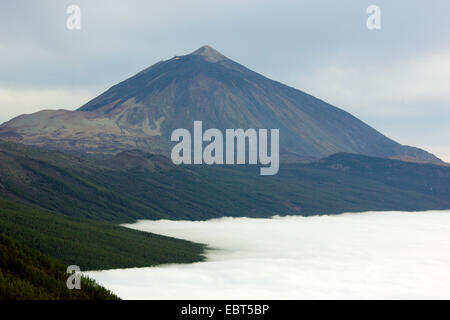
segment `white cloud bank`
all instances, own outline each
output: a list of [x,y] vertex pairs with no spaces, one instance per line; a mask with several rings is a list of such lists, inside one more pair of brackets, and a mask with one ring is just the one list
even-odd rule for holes
[[377,213],[373,212],[330,216],[292,217],[268,219],[226,218],[201,222],[173,221],[141,221],[128,227],[205,243],[216,249],[207,252],[208,261],[187,265],[170,265],[158,267],[92,272],[87,273],[124,299],[352,299],[413,299],[417,298],[434,299],[450,299],[450,211],[431,211],[418,213],[392,212]]

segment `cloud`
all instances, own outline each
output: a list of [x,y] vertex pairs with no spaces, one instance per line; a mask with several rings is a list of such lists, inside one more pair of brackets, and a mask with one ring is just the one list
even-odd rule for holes
[[370,59],[365,63],[355,61],[350,65],[348,59],[342,60],[336,60],[331,63],[302,72],[293,85],[349,112],[366,122],[384,134],[400,143],[420,147],[435,154],[444,160],[450,163],[450,155],[447,147],[442,146],[447,143],[450,132],[449,122],[450,118],[450,50],[407,57],[402,60],[395,60],[372,63]]
[[405,298],[450,299],[450,276],[448,269],[450,262],[448,247],[450,240],[450,211],[432,211],[419,213],[395,212],[372,212],[331,216],[291,217],[269,219],[227,218],[198,222],[176,221],[141,221],[128,227],[208,244],[212,249],[207,253],[208,262],[185,265],[172,265],[150,268],[138,268],[87,273],[125,299],[332,299],[400,299]]
[[414,115],[435,112],[444,113],[450,117],[450,92],[449,88],[450,78],[450,51],[438,54],[432,54],[411,58],[405,61],[387,62],[383,65],[377,64],[371,64],[369,60],[365,65],[347,65],[332,64],[317,68],[311,72],[302,74],[298,81],[298,87],[335,105],[340,106],[347,110],[367,115],[403,115],[407,117]]

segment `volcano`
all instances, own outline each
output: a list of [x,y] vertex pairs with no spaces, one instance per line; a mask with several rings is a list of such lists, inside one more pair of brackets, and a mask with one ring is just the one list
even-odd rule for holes
[[402,145],[390,139],[347,112],[301,91],[265,77],[233,61],[209,46],[204,46],[189,54],[159,62],[110,88],[75,111],[60,110],[52,111],[46,110],[28,115],[21,115],[0,126],[0,139],[55,149],[92,153],[113,154],[126,150],[139,149],[148,152],[168,155],[172,146],[170,135],[177,128],[191,129],[195,120],[202,120],[204,128],[217,128],[221,130],[231,128],[280,129],[280,161],[310,161],[340,152],[353,153],[386,158],[393,158],[423,162],[441,162],[437,157],[421,149]]

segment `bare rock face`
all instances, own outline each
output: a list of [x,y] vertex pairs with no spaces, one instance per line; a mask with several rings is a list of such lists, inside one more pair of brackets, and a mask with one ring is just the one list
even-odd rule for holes
[[75,111],[43,111],[28,115],[22,115],[0,126],[0,139],[64,150],[111,154],[126,150],[140,149],[146,152],[168,154],[171,147],[170,136],[173,130],[179,128],[192,129],[193,120],[203,120],[203,128],[217,128],[223,130],[227,128],[263,128],[280,130],[280,155],[282,161],[300,161],[313,160],[339,152],[355,153],[381,157],[392,157],[429,162],[441,162],[435,156],[420,149],[403,146],[385,136],[348,113],[310,95],[267,78],[229,59],[211,47],[204,46],[190,54],[159,62],[111,88]]

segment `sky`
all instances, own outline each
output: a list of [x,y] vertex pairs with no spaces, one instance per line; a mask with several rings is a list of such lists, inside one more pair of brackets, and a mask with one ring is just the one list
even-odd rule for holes
[[[439,1],[401,0],[396,1],[378,0],[267,1],[263,0],[120,1],[110,0],[83,1],[48,0],[36,1],[19,0],[0,2],[0,124],[18,115],[45,109],[75,109],[112,86],[156,62],[192,52],[203,45],[210,45],[226,56],[266,76],[311,94],[351,113],[389,137],[403,144],[421,147],[450,162],[450,21],[450,2],[443,0]],[[69,16],[66,12],[68,5],[78,5],[81,10],[81,29],[71,31],[65,26]],[[369,15],[365,12],[369,5],[379,5],[381,16],[381,30],[369,30],[365,24]]]
[[331,216],[289,217],[266,219],[236,218],[224,218],[205,221],[141,221],[127,227],[185,239],[209,245],[206,262],[180,265],[169,265],[147,268],[120,269],[86,273],[124,299],[252,299],[256,300],[273,299],[450,299],[450,274],[447,269],[450,262],[450,211],[429,211],[425,212],[380,212],[350,213]]

